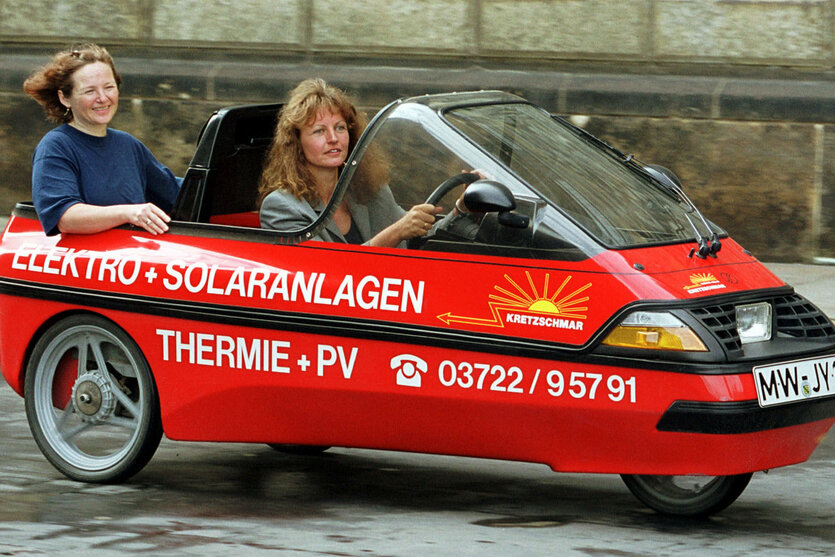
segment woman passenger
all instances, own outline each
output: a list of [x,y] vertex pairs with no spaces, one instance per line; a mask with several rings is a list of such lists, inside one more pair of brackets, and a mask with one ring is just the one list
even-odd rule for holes
[[[284,231],[299,230],[314,222],[330,200],[345,161],[368,123],[343,91],[327,84],[321,79],[309,79],[300,83],[292,92],[278,119],[273,142],[267,157],[259,188],[262,200],[260,218],[262,227]],[[365,159],[358,172],[366,174],[353,180],[349,190],[334,211],[332,218],[314,239],[375,246],[394,247],[411,238],[425,235],[429,231],[441,209],[430,204],[416,205],[407,212],[398,206],[385,182],[387,168],[381,159],[375,158],[370,165]],[[365,158],[374,157],[373,153],[366,153]]]
[[86,44],[56,54],[46,66],[33,73],[24,83],[24,90],[43,106],[48,119],[61,124],[46,134],[36,148],[33,157],[32,196],[38,216],[47,235],[62,233],[95,233],[128,223],[138,226],[155,235],[167,231],[170,219],[166,212],[171,210],[176,199],[181,181],[166,167],[157,161],[148,148],[128,133],[107,128],[117,110],[121,78],[107,49],[94,44]]

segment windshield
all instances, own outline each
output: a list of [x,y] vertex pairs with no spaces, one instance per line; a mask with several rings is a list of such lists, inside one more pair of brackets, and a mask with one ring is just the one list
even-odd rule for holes
[[542,110],[528,104],[514,103],[451,109],[444,114],[448,121],[534,189],[555,207],[562,211],[604,245],[619,248],[656,243],[694,241],[694,223],[699,218],[670,191],[618,159],[614,153],[603,149],[581,133]]
[[[476,214],[463,222],[439,222],[439,229],[421,249],[511,256],[516,257],[575,260],[593,256],[602,250],[601,245],[534,192],[509,169],[439,118],[437,111],[418,103],[402,103],[394,106],[370,129],[365,142],[358,147],[359,164],[349,164],[346,177],[349,192],[367,191],[370,185],[365,178],[371,174],[368,170],[382,161],[388,170],[384,183],[398,204],[406,211],[413,205],[424,203],[435,194],[440,185],[463,172],[477,169],[483,175],[498,182],[512,193],[515,204],[514,213],[527,218],[527,226],[505,226],[498,220],[498,213]],[[466,186],[460,185],[442,195],[435,202],[447,216]]]

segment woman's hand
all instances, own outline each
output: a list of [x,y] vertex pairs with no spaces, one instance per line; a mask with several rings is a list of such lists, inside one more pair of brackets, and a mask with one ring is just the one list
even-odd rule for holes
[[168,230],[168,223],[171,219],[164,211],[152,203],[147,203],[143,204],[128,206],[129,210],[128,214],[130,223],[144,229],[154,235],[162,234]]
[[396,247],[401,242],[412,238],[426,235],[434,224],[436,215],[440,213],[443,209],[430,204],[420,204],[413,207],[397,221],[373,237],[368,244],[373,246]]
[[131,224],[141,228],[154,235],[162,234],[168,230],[168,223],[171,219],[163,210],[151,203],[99,206],[77,203],[68,208],[62,216],[58,223],[60,233],[88,234],[97,233],[125,224]]
[[436,215],[440,213],[442,209],[431,204],[421,204],[412,207],[395,225],[400,225],[400,241],[423,236],[427,234],[436,220]]

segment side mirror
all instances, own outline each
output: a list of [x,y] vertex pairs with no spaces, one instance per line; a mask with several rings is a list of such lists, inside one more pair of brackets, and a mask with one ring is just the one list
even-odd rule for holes
[[468,186],[463,197],[463,201],[468,210],[481,213],[498,212],[498,223],[505,226],[522,229],[527,228],[530,220],[527,216],[511,213],[516,206],[515,200],[510,190],[504,185],[498,182],[490,180],[478,180]]
[[677,175],[669,169],[663,166],[655,164],[649,164],[644,166],[645,171],[664,185],[674,190],[683,189],[681,182]]
[[469,185],[466,190],[463,197],[463,201],[466,208],[471,211],[484,213],[491,212],[505,212],[513,210],[516,206],[514,197],[508,188],[504,185],[498,182],[490,180],[477,180]]

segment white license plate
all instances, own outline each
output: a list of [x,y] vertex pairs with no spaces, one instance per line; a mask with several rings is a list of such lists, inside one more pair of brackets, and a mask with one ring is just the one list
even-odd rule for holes
[[753,367],[754,378],[756,386],[759,405],[763,407],[814,398],[818,398],[835,395],[835,354],[824,357],[800,360],[764,366]]

